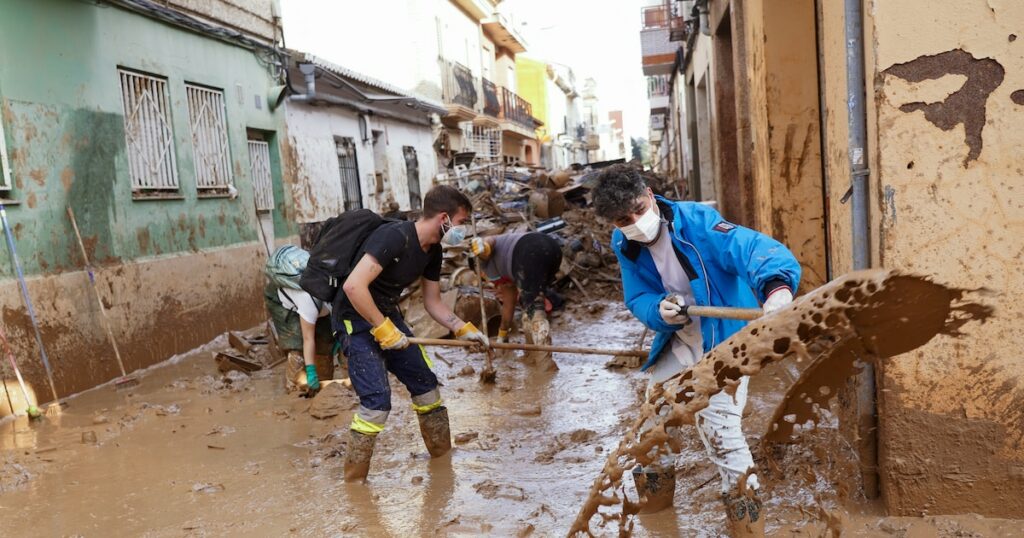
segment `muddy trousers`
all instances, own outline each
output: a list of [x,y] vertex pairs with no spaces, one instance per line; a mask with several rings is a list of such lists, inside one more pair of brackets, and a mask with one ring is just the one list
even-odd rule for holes
[[[735,489],[742,475],[755,468],[752,456],[741,426],[742,415],[747,399],[749,377],[743,376],[734,396],[722,391],[710,398],[708,407],[696,414],[697,431],[707,451],[708,457],[717,467],[721,477],[723,493],[728,493]],[[759,487],[757,476],[752,471],[747,481],[747,487],[756,491]]]
[[[344,333],[338,335],[342,340],[342,350],[348,358],[349,374],[352,385],[360,400],[360,405],[352,420],[351,430],[367,435],[375,435],[383,429],[391,409],[391,391],[387,372],[392,373],[407,389],[412,397],[413,409],[421,416],[442,406],[437,377],[431,370],[432,364],[423,346],[413,345],[401,350],[382,350],[370,332],[370,324],[362,320],[345,321],[344,323]],[[400,316],[390,316],[397,328],[407,335],[412,336],[411,331]]]

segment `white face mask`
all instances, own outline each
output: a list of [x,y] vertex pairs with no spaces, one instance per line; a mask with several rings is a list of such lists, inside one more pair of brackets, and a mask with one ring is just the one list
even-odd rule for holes
[[618,228],[628,239],[642,243],[651,243],[657,238],[660,231],[661,223],[660,215],[656,212],[653,203],[644,214],[632,224]]
[[465,240],[465,230],[461,227],[454,227],[449,217],[445,216],[445,220],[448,222],[442,223],[442,242],[451,246],[458,246]]

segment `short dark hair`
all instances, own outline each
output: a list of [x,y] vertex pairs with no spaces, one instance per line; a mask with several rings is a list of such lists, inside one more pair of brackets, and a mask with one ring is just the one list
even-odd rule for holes
[[647,185],[638,169],[628,164],[616,164],[605,168],[600,171],[595,179],[596,184],[592,191],[592,199],[595,210],[599,217],[612,221],[630,213],[635,204],[635,200],[646,193]]
[[468,212],[472,212],[472,204],[468,197],[456,188],[446,185],[439,185],[430,189],[424,198],[423,203],[423,218],[431,218],[441,213],[447,213],[451,215],[457,212],[459,208],[463,208]]

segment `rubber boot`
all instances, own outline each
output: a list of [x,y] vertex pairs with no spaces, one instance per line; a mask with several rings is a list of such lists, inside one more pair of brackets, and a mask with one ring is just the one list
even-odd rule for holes
[[[525,331],[527,335],[527,342],[540,345],[551,345],[550,325],[547,319],[547,315],[543,309],[537,309],[526,321],[524,324]],[[551,352],[536,351],[532,351],[526,354],[526,362],[537,366],[544,371],[556,371],[559,369],[557,365],[554,361]]]
[[364,481],[367,477],[376,437],[375,435],[366,435],[350,429],[350,437],[347,448],[344,469],[344,478],[345,482],[355,482]]
[[451,438],[449,420],[447,408],[442,406],[427,413],[418,415],[421,434],[425,445],[432,458],[437,458],[446,454],[451,450]]
[[632,472],[636,488],[640,497],[646,497],[646,501],[639,511],[642,515],[658,512],[673,505],[673,501],[676,481],[674,469],[653,466],[645,469],[637,465]]
[[752,537],[761,538],[765,537],[764,530],[764,514],[763,505],[756,492],[748,490],[745,494],[737,492],[726,494],[722,497],[728,521],[729,533],[732,538],[747,538]]

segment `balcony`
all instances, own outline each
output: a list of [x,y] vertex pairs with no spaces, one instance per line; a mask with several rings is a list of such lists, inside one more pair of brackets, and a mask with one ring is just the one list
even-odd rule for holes
[[676,52],[680,44],[671,40],[672,12],[668,5],[647,6],[641,9],[642,18],[641,43],[643,73],[647,76],[670,73],[675,60]]
[[526,100],[504,87],[499,87],[499,96],[501,107],[499,118],[502,122],[502,129],[521,138],[535,138],[535,126],[532,114],[532,105]]
[[478,87],[477,79],[469,68],[459,63],[442,58],[439,60],[442,74],[442,99],[448,111],[448,115],[444,119],[452,124],[464,121],[470,121],[477,117]]
[[501,111],[501,102],[499,96],[500,87],[493,82],[485,78],[482,78],[482,84],[484,100],[483,107],[483,111],[485,115],[495,118],[499,118]]

